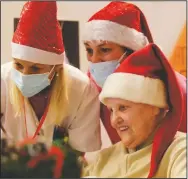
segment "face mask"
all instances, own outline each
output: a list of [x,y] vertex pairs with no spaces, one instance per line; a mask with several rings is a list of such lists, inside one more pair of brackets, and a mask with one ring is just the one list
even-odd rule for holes
[[41,74],[23,75],[22,73],[17,70],[13,68],[12,67],[11,74],[11,78],[15,83],[17,87],[18,87],[21,92],[23,96],[27,97],[31,97],[37,94],[48,86],[49,86],[51,82],[49,78],[48,78],[50,74],[53,70],[55,66],[54,66],[51,71],[47,73]]
[[126,53],[126,52],[117,60],[110,61],[95,63],[89,62],[89,70],[93,79],[94,79],[98,86],[102,87],[104,83],[108,76],[112,74],[120,64],[121,60],[125,57]]

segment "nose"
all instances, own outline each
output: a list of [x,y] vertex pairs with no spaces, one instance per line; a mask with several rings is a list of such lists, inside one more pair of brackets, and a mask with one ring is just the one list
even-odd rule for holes
[[102,60],[99,54],[94,52],[93,53],[89,58],[89,61],[93,63],[98,63],[102,61]]
[[30,73],[29,69],[28,68],[24,68],[23,67],[22,72],[24,75],[29,75]]

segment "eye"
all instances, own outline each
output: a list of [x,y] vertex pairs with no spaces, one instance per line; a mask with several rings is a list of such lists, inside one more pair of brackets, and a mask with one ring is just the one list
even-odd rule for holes
[[129,108],[127,106],[121,105],[119,107],[119,111],[123,112],[127,110]]
[[111,108],[109,109],[112,114],[113,110],[113,109]]
[[108,106],[108,110],[110,111],[111,114],[113,111],[113,109],[109,107]]
[[16,62],[14,63],[17,69],[23,69],[23,67],[20,63]]
[[87,53],[90,55],[92,55],[93,51],[91,48],[86,48]]
[[37,72],[41,69],[40,68],[36,66],[32,66],[31,68],[33,72]]
[[110,48],[101,48],[101,52],[106,53],[110,52],[112,49]]
[[113,109],[112,108],[108,108],[110,112],[110,115],[112,118],[113,114]]

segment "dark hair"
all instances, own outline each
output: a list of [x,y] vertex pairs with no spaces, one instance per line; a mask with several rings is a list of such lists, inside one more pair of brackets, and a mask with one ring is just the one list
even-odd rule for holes
[[130,55],[135,51],[129,48],[125,47],[122,46],[124,52],[127,52],[126,56],[127,55],[128,56]]

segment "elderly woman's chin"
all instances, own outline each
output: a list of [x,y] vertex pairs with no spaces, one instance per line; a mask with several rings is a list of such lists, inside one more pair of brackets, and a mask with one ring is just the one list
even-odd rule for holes
[[140,135],[135,135],[133,131],[130,128],[125,131],[123,131],[119,132],[118,130],[118,133],[121,139],[121,142],[124,144],[125,148],[131,149],[135,149],[141,145],[144,144],[147,139],[148,137],[149,139],[150,133],[146,135],[138,134]]
[[129,127],[125,128],[127,129],[117,129],[117,132],[120,138],[122,143],[123,143],[126,148],[130,148],[130,149],[134,148],[138,145],[137,138],[136,138],[134,133],[132,129]]
[[130,133],[132,133],[130,128],[125,129],[127,130],[120,131],[122,130],[117,130],[117,132],[120,138],[122,143],[123,143],[126,148],[130,148],[134,142],[134,139],[133,134]]

